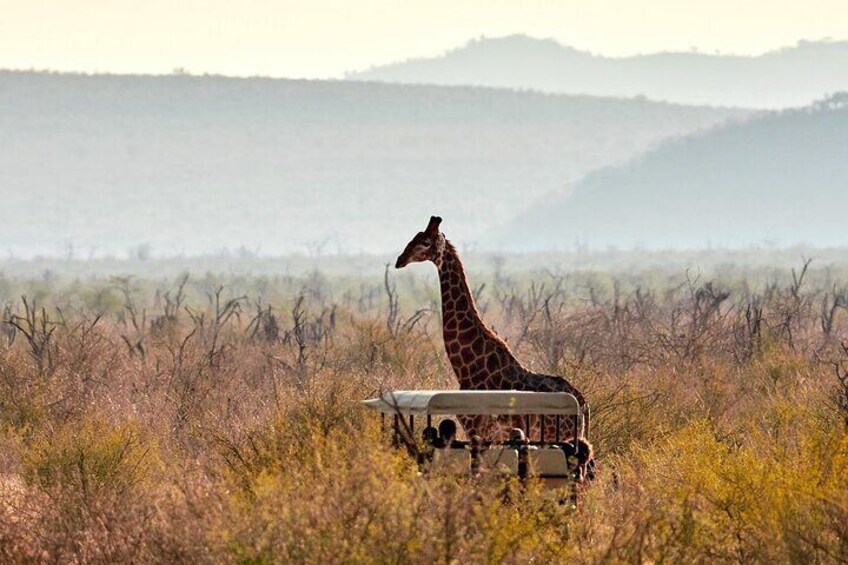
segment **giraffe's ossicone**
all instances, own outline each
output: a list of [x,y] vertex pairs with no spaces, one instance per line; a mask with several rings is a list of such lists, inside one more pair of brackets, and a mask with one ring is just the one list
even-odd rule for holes
[[[582,393],[562,377],[536,373],[524,367],[515,357],[506,343],[484,323],[476,307],[462,264],[455,248],[438,229],[442,218],[433,216],[425,230],[415,235],[398,258],[395,266],[400,269],[413,262],[431,261],[437,266],[440,281],[444,345],[461,389],[504,390],[518,390],[544,392],[568,392],[576,397],[583,410],[584,418],[583,435],[588,438],[589,422],[589,407]],[[490,438],[496,431],[494,422],[479,418],[459,418],[468,436],[475,434]],[[555,423],[551,417],[544,424],[546,437],[553,440]],[[538,431],[539,422],[534,418],[534,426]]]

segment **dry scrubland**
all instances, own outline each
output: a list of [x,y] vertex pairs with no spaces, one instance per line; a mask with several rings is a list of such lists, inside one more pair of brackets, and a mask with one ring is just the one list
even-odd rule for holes
[[407,455],[387,449],[376,418],[357,403],[382,389],[455,386],[442,347],[434,281],[391,273],[387,288],[381,277],[192,277],[187,280],[0,278],[0,299],[7,301],[0,353],[0,562],[414,562],[838,562],[848,561],[848,383],[833,363],[848,365],[840,340],[848,335],[848,272],[800,267],[769,276],[748,273],[709,281],[679,272],[620,276],[604,273],[497,275],[477,285],[484,315],[534,369],[565,374],[585,390],[593,405],[593,435],[600,460],[599,477],[576,510],[548,502],[533,485],[504,499],[503,486],[492,480],[420,479]]

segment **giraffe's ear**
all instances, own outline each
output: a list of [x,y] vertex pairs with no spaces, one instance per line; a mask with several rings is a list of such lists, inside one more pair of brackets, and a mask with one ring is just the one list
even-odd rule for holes
[[441,217],[435,216],[431,216],[429,223],[425,231],[428,235],[433,236],[437,234],[439,226],[442,220]]

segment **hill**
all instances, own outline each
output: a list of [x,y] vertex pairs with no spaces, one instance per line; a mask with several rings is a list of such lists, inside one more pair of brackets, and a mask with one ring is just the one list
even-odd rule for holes
[[159,254],[198,254],[242,247],[265,254],[378,251],[397,248],[435,210],[450,216],[456,237],[469,238],[509,218],[535,198],[602,166],[624,162],[665,138],[683,135],[751,114],[744,110],[687,107],[643,101],[548,95],[487,89],[190,76],[94,76],[0,71],[0,184],[4,214],[3,252],[25,256],[41,253],[108,254],[146,245]]
[[452,85],[479,85],[495,87],[535,89],[547,92],[624,97],[643,95],[651,99],[687,104],[723,105],[773,109],[807,105],[829,93],[848,89],[848,41],[802,41],[795,46],[755,56],[714,55],[699,53],[663,53],[617,58],[603,57],[562,45],[554,41],[516,35],[502,38],[476,40],[438,57],[412,60],[347,74],[350,80],[377,80],[389,82]]
[[501,230],[496,239],[509,248],[570,248],[577,242],[592,247],[690,248],[708,246],[788,245],[803,243],[818,246],[845,246],[848,242],[845,218],[848,200],[848,94],[840,94],[807,109],[784,111],[666,144],[629,165],[597,171],[575,185],[566,193],[543,199]]

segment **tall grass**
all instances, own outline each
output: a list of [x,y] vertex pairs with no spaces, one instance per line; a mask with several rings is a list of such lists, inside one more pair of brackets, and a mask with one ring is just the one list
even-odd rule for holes
[[[0,354],[0,561],[29,563],[202,562],[649,562],[831,562],[848,560],[848,355],[840,343],[848,328],[845,285],[822,271],[797,271],[763,285],[743,276],[708,282],[653,273],[648,280],[598,275],[499,278],[477,289],[484,314],[533,369],[568,375],[591,400],[599,478],[583,492],[578,509],[552,501],[538,486],[450,477],[421,478],[406,452],[391,449],[377,418],[358,402],[387,388],[451,388],[456,385],[442,350],[436,296],[422,281],[369,279],[212,277],[158,282],[142,279],[94,279],[44,286],[43,281],[4,281],[6,303]],[[26,302],[8,295],[15,290],[27,295]]]

